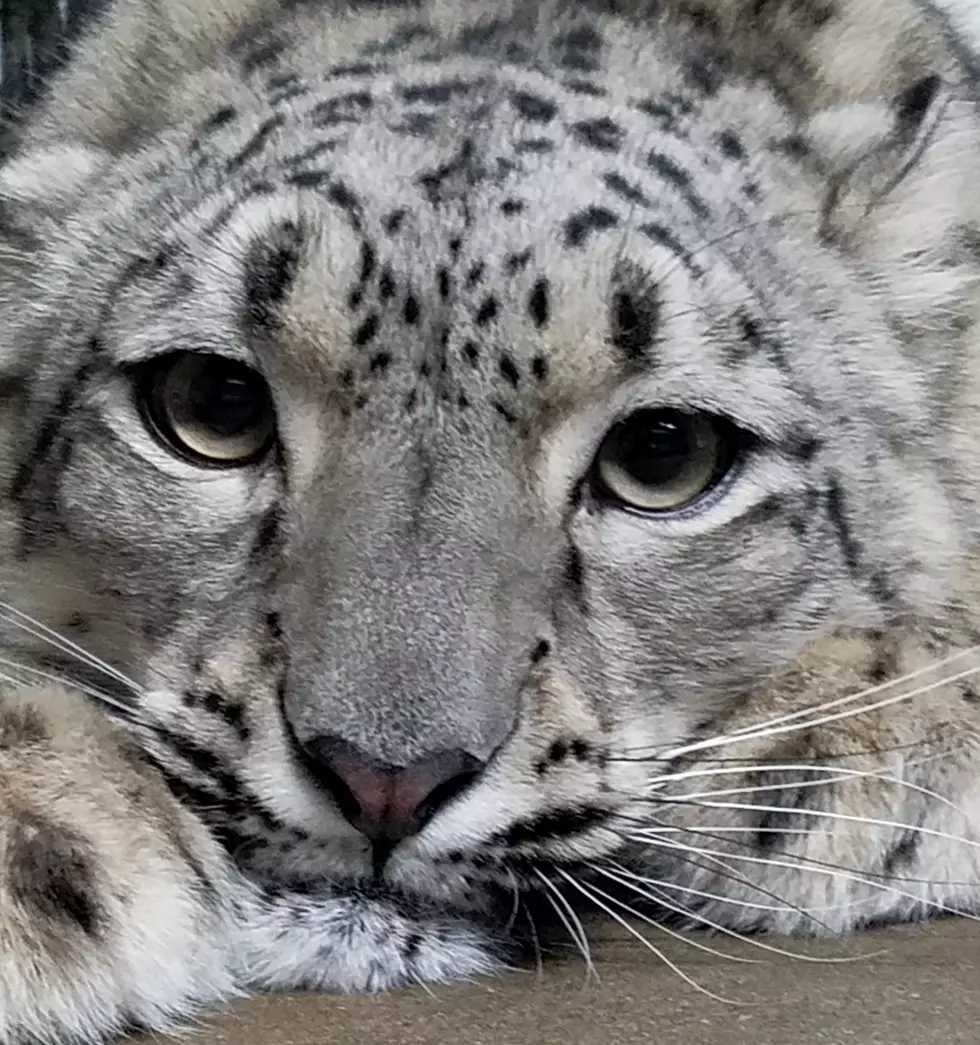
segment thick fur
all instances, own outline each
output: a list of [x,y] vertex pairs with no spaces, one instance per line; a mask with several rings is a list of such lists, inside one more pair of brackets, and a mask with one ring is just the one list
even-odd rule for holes
[[[79,44],[0,174],[0,1043],[104,1041],[132,1027],[169,1028],[216,1002],[265,987],[369,990],[483,974],[516,956],[523,912],[546,900],[572,926],[571,904],[653,902],[655,911],[734,930],[841,933],[869,923],[980,909],[980,716],[977,600],[980,211],[980,117],[968,25],[914,0],[571,2],[274,3],[269,0],[116,0]],[[264,374],[277,408],[278,449],[257,464],[232,471],[200,468],[162,446],[136,406],[133,367],[177,349],[243,360]],[[590,477],[597,448],[616,421],[646,406],[709,411],[740,427],[746,446],[728,480],[690,509],[654,518],[603,501]],[[476,779],[380,864],[299,749],[319,733],[338,736],[383,761],[404,766],[433,750],[460,749],[487,765]]]

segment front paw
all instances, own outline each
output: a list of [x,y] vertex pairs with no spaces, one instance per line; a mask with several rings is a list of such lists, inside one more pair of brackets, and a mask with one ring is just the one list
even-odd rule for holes
[[219,853],[201,825],[179,806],[151,769],[140,763],[114,729],[73,696],[56,690],[0,693],[0,1044],[105,1042],[134,1027],[168,1031],[209,1004],[233,995],[234,985],[227,958],[230,918],[226,899],[228,884]]

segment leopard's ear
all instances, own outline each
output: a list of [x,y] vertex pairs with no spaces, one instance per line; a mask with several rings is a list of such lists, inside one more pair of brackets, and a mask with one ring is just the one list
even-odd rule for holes
[[980,155],[976,111],[972,104],[956,96],[938,75],[929,75],[911,85],[889,104],[855,104],[830,107],[811,118],[803,135],[816,161],[828,180],[821,223],[825,239],[846,241],[882,221],[891,224],[903,212],[918,219],[915,225],[945,228],[966,201],[980,200],[976,185],[976,160]]

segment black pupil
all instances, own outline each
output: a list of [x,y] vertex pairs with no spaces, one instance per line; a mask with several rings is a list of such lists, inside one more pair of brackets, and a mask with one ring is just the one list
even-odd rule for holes
[[189,415],[219,436],[232,437],[260,426],[266,416],[267,404],[264,383],[260,377],[245,367],[222,360],[204,362],[187,389],[187,402]]
[[698,448],[690,419],[679,413],[663,411],[638,414],[624,422],[615,441],[613,454],[618,465],[637,483],[652,487],[668,485],[682,474]]

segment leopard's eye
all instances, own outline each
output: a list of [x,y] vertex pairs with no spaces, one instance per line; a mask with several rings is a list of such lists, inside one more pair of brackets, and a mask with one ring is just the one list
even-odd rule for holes
[[173,354],[152,363],[137,385],[141,410],[154,432],[168,447],[195,463],[228,468],[254,463],[267,453],[276,437],[275,415],[268,385],[257,372],[244,364],[217,355],[186,352]]
[[628,508],[651,513],[665,513],[678,510],[695,502],[717,484],[734,463],[738,447],[738,432],[731,423],[707,414],[667,409],[644,409],[634,413],[611,429],[599,450],[594,467],[594,481],[601,495]]

